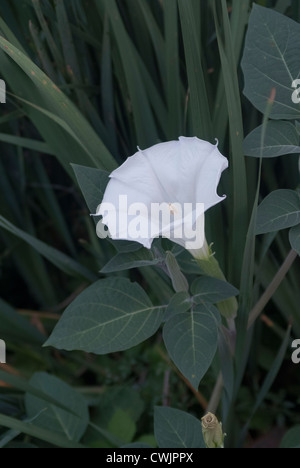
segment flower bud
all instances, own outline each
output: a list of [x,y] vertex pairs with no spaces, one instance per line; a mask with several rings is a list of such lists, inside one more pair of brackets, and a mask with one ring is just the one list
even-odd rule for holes
[[223,434],[222,425],[214,414],[208,413],[201,419],[202,423],[202,430],[205,443],[208,448],[224,448],[224,440],[225,434]]

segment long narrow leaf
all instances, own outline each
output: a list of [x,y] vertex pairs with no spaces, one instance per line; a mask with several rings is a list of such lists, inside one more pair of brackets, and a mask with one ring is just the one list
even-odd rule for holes
[[[134,122],[138,139],[137,143],[143,147],[150,146],[158,140],[158,136],[150,105],[139,70],[136,63],[134,51],[134,47],[126,31],[123,23],[115,0],[105,0],[105,7],[110,20],[111,25],[120,53],[121,59],[125,74],[134,118]],[[101,13],[102,6],[98,0],[95,1]]]
[[211,118],[204,75],[202,67],[199,39],[197,32],[195,17],[193,10],[193,3],[182,0],[178,0],[179,9],[185,50],[185,55],[190,92],[190,102],[194,134],[198,137],[212,142],[213,136]]
[[53,155],[55,155],[55,153],[46,143],[31,139],[7,134],[0,133],[0,141],[18,146],[42,153]]
[[[245,160],[243,153],[243,122],[241,108],[240,95],[238,83],[236,62],[226,2],[221,1],[222,9],[222,24],[224,31],[225,40],[222,39],[222,30],[219,22],[215,0],[213,0],[213,8],[217,35],[227,102],[229,118],[232,155],[231,166],[231,180],[233,193],[232,197],[233,207],[230,230],[231,257],[235,259],[231,264],[230,281],[237,285],[239,281],[242,269],[242,261],[245,243],[248,221],[248,211],[247,184]],[[237,222],[240,227],[237,229]]]
[[[4,38],[0,36],[0,49],[18,65],[18,75],[12,73],[16,69],[9,60],[4,60],[4,55],[0,53],[0,62],[1,72],[7,76],[7,81],[11,86],[16,87],[18,82],[22,87],[23,95],[31,100],[34,95],[38,100],[38,104],[30,104],[40,111],[43,107],[43,112],[47,117],[56,115],[56,129],[58,122],[63,129],[67,128],[71,129],[71,135],[69,153],[74,147],[74,155],[67,154],[68,162],[72,162],[77,163],[76,159],[87,162],[89,160],[91,164],[108,169],[112,169],[116,167],[116,163],[111,155],[86,120],[79,112],[75,106],[45,74],[26,56]],[[41,127],[40,116],[36,113],[31,112],[31,116],[42,134],[46,132],[47,124]],[[58,144],[55,148],[56,155],[60,158],[62,149]],[[48,139],[48,144],[51,145],[56,141],[52,132],[52,139]],[[20,80],[20,69],[24,72],[24,81]],[[80,153],[78,153],[78,143],[81,145]],[[85,157],[82,156],[82,149],[85,149]],[[64,160],[67,170],[69,170],[67,161]]]
[[43,256],[61,270],[66,273],[72,276],[79,277],[92,282],[98,278],[94,274],[65,254],[39,240],[27,233],[18,228],[1,216],[0,217],[0,227],[18,237],[24,241],[36,250]]
[[179,33],[178,28],[178,9],[176,0],[170,0],[164,3],[165,9],[165,23],[166,45],[165,49],[166,51],[167,85],[166,89],[167,93],[168,111],[168,126],[167,131],[169,140],[178,138],[182,133],[181,85],[180,81],[179,58],[179,42],[178,37]]

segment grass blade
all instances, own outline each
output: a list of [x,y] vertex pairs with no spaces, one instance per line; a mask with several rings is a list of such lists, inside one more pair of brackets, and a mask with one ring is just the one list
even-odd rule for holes
[[104,21],[103,41],[102,50],[101,77],[102,103],[102,110],[104,117],[104,121],[113,150],[114,155],[118,153],[117,137],[116,132],[116,120],[114,104],[113,75],[112,67],[111,46],[109,22],[107,16]]
[[[232,153],[231,165],[232,167],[231,176],[233,213],[230,222],[230,240],[231,252],[230,256],[234,261],[230,262],[231,270],[229,273],[229,281],[235,284],[239,284],[242,270],[242,261],[248,223],[248,209],[247,182],[245,161],[243,151],[243,122],[237,73],[237,67],[226,3],[224,0],[221,1],[222,9],[222,20],[223,32],[219,23],[217,11],[216,2],[215,0],[213,2],[213,9],[223,75],[229,117],[231,149]],[[222,38],[222,32],[224,35],[224,41]]]
[[37,329],[21,316],[10,306],[0,298],[0,319],[1,325],[0,330],[2,339],[29,343],[41,346],[45,340],[45,337]]
[[18,390],[29,394],[41,399],[49,404],[54,405],[72,414],[76,415],[72,410],[58,401],[54,398],[43,391],[35,387],[22,378],[8,373],[4,371],[0,370],[0,379]]
[[48,144],[41,141],[16,136],[2,133],[0,133],[0,141],[25,148],[34,151],[47,154],[53,155],[56,153],[50,148],[49,148]]
[[50,50],[56,65],[61,71],[64,69],[64,64],[63,55],[57,46],[57,44],[53,37],[51,33],[47,22],[43,14],[41,7],[41,2],[38,0],[32,0],[33,6],[35,10],[36,15],[46,39],[49,49]]
[[[137,138],[137,143],[142,147],[149,147],[158,141],[158,135],[148,97],[145,90],[143,81],[140,74],[135,58],[134,46],[130,38],[127,33],[115,0],[105,0],[105,6],[119,51],[126,79],[126,84],[128,88]],[[101,15],[102,7],[100,0],[95,1]]]
[[[40,126],[41,114],[40,116],[41,108],[46,116],[54,116],[55,126],[52,130],[48,143],[51,147],[59,136],[66,146],[66,152],[65,157],[70,163],[70,154],[74,148],[72,159],[76,164],[76,158],[86,162],[88,161],[93,165],[111,170],[117,166],[113,158],[86,120],[80,113],[76,107],[58,88],[27,56],[22,53],[4,38],[0,36],[0,47],[5,54],[11,58],[14,63],[18,65],[17,69],[13,67],[11,61],[4,60],[5,56],[0,53],[0,65],[2,70],[11,86],[21,86],[24,97],[37,96],[41,99],[36,101],[43,105],[35,104],[30,105],[40,112],[34,113],[32,108],[29,115],[40,130],[43,136],[46,127],[49,133],[49,119],[44,122],[45,127]],[[73,138],[68,138],[68,146],[65,140],[67,135],[63,131],[64,137],[57,135],[53,139],[54,131],[57,132],[57,122],[63,128],[68,128],[72,131],[67,133]],[[55,149],[59,159],[63,150],[60,140]],[[24,70],[24,77],[21,80],[20,69]],[[64,164],[67,170],[71,172],[65,159]]]
[[167,84],[166,89],[168,108],[168,117],[167,140],[177,139],[183,132],[182,125],[182,110],[183,106],[181,100],[181,88],[179,64],[179,43],[178,38],[179,34],[178,27],[178,9],[176,0],[170,0],[164,3],[165,11],[165,18],[166,54]]
[[184,43],[186,64],[187,68],[188,79],[190,90],[190,102],[192,117],[192,122],[193,134],[198,137],[213,143],[213,135],[210,110],[207,96],[207,92],[201,60],[201,56],[199,38],[196,27],[195,17],[193,9],[193,3],[182,0],[178,0],[179,10]]
[[50,59],[48,55],[48,53],[42,41],[39,36],[39,32],[36,26],[30,21],[29,26],[32,38],[35,44],[35,46],[41,62],[46,73],[53,82],[56,78],[56,74],[54,70],[54,68]]
[[18,228],[1,216],[0,217],[0,227],[1,227],[24,241],[32,247],[38,252],[62,271],[69,275],[81,278],[92,282],[98,277],[81,265],[74,260],[63,253],[39,240],[27,233]]

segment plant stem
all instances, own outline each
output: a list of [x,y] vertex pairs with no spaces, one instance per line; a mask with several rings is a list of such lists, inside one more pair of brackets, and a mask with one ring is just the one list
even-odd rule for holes
[[217,379],[212,395],[207,407],[207,412],[211,413],[216,414],[222,394],[223,386],[223,380],[222,373],[220,373]]
[[[213,254],[205,239],[203,250],[191,251],[192,254],[196,260],[202,271],[204,275],[208,276],[224,281],[226,281],[225,275],[221,269],[219,263]],[[229,326],[231,330],[235,330],[234,323],[234,319],[237,313],[238,305],[236,298],[233,297],[219,303],[218,308],[222,316],[224,316],[228,321]]]
[[291,250],[287,257],[270,284],[258,302],[252,310],[249,317],[248,326],[248,330],[252,326],[276,291],[286,276],[292,265],[296,259],[298,255],[296,251]]
[[160,355],[164,360],[175,372],[183,382],[184,382],[194,395],[202,408],[207,413],[207,409],[208,403],[204,396],[192,386],[192,385],[188,380],[177,368],[159,346],[158,345],[157,350]]
[[[276,291],[286,276],[291,267],[296,259],[298,255],[296,251],[291,250],[287,257],[270,284],[255,306],[252,310],[249,317],[248,325],[248,329],[252,326]],[[217,380],[210,400],[207,407],[207,411],[215,414],[217,410],[222,394],[223,385],[223,381],[222,374],[220,373]]]

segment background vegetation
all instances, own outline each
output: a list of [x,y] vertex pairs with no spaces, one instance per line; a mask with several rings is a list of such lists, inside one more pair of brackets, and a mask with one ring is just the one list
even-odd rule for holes
[[[155,405],[169,405],[200,418],[205,412],[213,390],[218,368],[217,362],[202,381],[198,392],[194,391],[169,361],[159,333],[149,341],[126,352],[101,357],[79,352],[61,352],[42,347],[66,307],[95,279],[107,276],[99,272],[116,251],[112,244],[99,241],[71,166],[77,164],[111,171],[137,150],[183,135],[199,137],[211,141],[218,137],[220,151],[229,157],[231,169],[223,179],[219,192],[231,194],[227,203],[211,210],[207,224],[207,235],[230,282],[239,289],[247,230],[257,187],[257,159],[242,158],[244,135],[262,123],[262,116],[243,95],[243,76],[240,63],[252,0],[217,1],[207,0],[2,0],[0,7],[0,76],[6,81],[9,93],[7,104],[0,107],[0,275],[0,338],[7,341],[8,361],[0,370],[0,445],[7,447],[75,446],[79,443],[92,447],[111,447],[139,441],[155,445],[153,433],[153,409]],[[261,386],[272,367],[289,322],[293,322],[293,336],[300,338],[300,270],[297,262],[257,323],[249,341],[250,353],[230,424],[230,445],[278,446],[286,429],[300,424],[299,401],[300,374],[292,363],[289,349],[271,390],[265,394],[258,412],[253,413]],[[258,240],[255,263],[255,282],[248,299],[254,304],[271,281],[290,250],[287,232],[272,234]],[[260,198],[279,188],[295,189],[299,183],[298,155],[264,161]],[[153,302],[168,301],[173,294],[170,279],[153,267],[118,273],[139,282],[150,295]],[[81,423],[76,425],[71,415],[66,431],[38,405],[53,386],[52,397],[65,406],[59,395],[67,395],[73,402],[69,408],[81,412]],[[262,0],[257,2],[300,21],[299,2]],[[245,426],[244,440],[238,437]],[[34,420],[42,410],[38,425]]]

